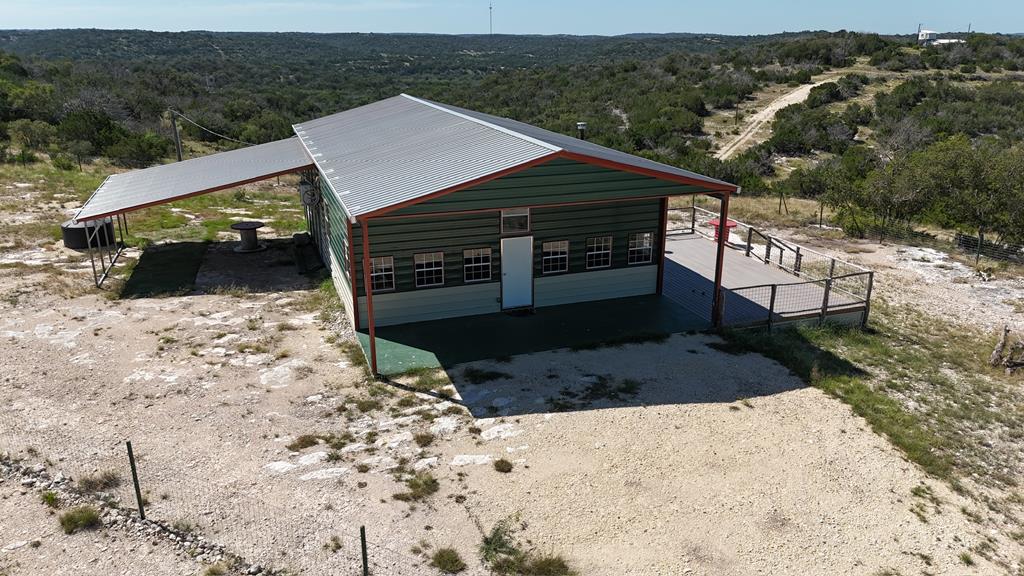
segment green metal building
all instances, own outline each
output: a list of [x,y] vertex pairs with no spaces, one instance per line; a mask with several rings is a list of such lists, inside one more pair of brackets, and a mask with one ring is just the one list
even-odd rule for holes
[[[303,174],[301,190],[309,228],[355,329],[365,333],[370,364],[377,373],[377,329],[450,318],[481,317],[507,311],[534,310],[662,293],[668,197],[706,193],[721,199],[720,223],[726,222],[729,199],[735,185],[522,123],[409,96],[405,94],[294,126],[297,137],[108,177],[76,215],[75,220],[89,223],[90,246],[113,246],[98,236],[103,223],[117,217],[118,228],[127,227],[127,212],[289,173]],[[717,244],[711,319],[721,321],[723,242]],[[97,285],[109,274],[121,251],[100,252],[94,272]]]
[[323,198],[310,211],[311,225],[354,328],[369,332],[369,359],[376,372],[376,328],[447,318],[479,315],[660,293],[662,284],[668,197],[708,193],[725,199],[737,189],[734,185],[521,123],[403,95],[294,127],[316,166],[304,179]]

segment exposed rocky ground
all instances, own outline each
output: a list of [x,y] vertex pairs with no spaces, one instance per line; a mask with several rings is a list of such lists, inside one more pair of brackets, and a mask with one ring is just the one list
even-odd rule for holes
[[[481,534],[510,517],[524,547],[563,555],[581,574],[803,574],[812,573],[991,574],[1003,572],[977,556],[969,569],[959,557],[985,538],[960,510],[969,503],[907,462],[840,402],[802,384],[778,364],[756,356],[735,357],[716,350],[712,336],[677,336],[663,343],[574,352],[557,351],[453,368],[454,387],[437,374],[412,375],[401,382],[424,389],[420,394],[368,382],[347,353],[351,338],[315,288],[227,292],[117,301],[90,289],[75,255],[48,249],[35,252],[41,262],[0,269],[0,354],[5,360],[0,402],[0,451],[75,481],[110,470],[121,479],[108,496],[126,510],[134,503],[123,440],[133,440],[149,517],[217,543],[262,568],[313,574],[350,573],[358,564],[358,526],[367,526],[370,558],[377,574],[437,574],[427,556],[441,545],[457,548],[472,574],[486,573],[477,552]],[[80,560],[91,573],[195,574],[207,567],[176,546],[113,527],[65,536],[35,489],[6,480],[0,506],[26,511],[0,529],[0,568],[12,574],[75,573]],[[52,552],[57,547],[91,551],[72,560]],[[508,474],[494,470],[498,458],[513,464]]]

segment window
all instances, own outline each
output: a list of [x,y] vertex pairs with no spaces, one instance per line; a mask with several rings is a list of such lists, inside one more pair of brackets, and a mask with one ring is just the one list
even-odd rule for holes
[[601,268],[610,267],[611,263],[612,239],[611,235],[601,237],[587,238],[586,265],[587,269]]
[[502,234],[513,234],[526,232],[530,231],[530,212],[529,208],[520,208],[516,209],[506,209],[501,211],[501,228]]
[[464,249],[464,281],[468,283],[472,282],[489,281],[491,278],[491,248]]
[[417,288],[424,287],[439,286],[444,284],[444,252],[432,252],[434,253],[414,254],[414,263],[415,285]]
[[561,241],[542,242],[542,274],[548,274],[566,272],[568,271],[568,265],[569,243],[566,239]]
[[371,258],[371,286],[374,293],[382,291],[394,290],[395,286],[394,277],[394,264],[392,256],[384,256]]
[[653,232],[634,233],[629,236],[628,259],[628,264],[638,264],[651,263],[653,260]]

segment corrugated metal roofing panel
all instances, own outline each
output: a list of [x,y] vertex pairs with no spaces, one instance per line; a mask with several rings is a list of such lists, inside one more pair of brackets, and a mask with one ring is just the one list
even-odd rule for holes
[[697,185],[703,183],[716,190],[735,188],[728,183],[516,121],[417,98],[405,94],[294,126],[297,134],[348,213],[355,217],[392,207],[477,181],[501,172],[564,154],[575,154],[598,160],[691,180]]
[[445,109],[441,106],[402,95],[294,126],[307,150],[349,213],[358,216],[420,198],[550,156],[558,152],[558,147],[502,129]]
[[168,164],[109,176],[74,217],[78,221],[94,219],[125,212],[198,194],[227,188],[313,166],[298,138],[287,139]]
[[718,186],[733,187],[732,184],[683,169],[658,162],[606,147],[571,136],[550,131],[528,124],[514,120],[482,113],[445,104],[432,103],[458,113],[495,125],[507,130],[521,134],[557,147],[569,153],[578,154],[594,158],[690,179]]

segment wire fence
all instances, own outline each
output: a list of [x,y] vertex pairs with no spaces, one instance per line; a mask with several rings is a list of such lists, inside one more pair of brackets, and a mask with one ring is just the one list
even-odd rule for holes
[[[363,560],[360,524],[373,524],[365,542],[368,573],[376,576],[435,574],[426,555],[400,550],[418,539],[375,515],[353,480],[340,472],[341,468],[319,468],[321,476],[312,484],[254,478],[251,472],[219,468],[209,454],[174,453],[173,457],[150,455],[144,442],[133,445],[145,517],[169,527],[174,534],[198,538],[223,546],[226,550],[266,573],[284,569],[290,574],[362,574]],[[119,438],[75,437],[53,426],[37,426],[9,409],[0,409],[0,454],[46,470],[50,477],[66,477],[77,492],[91,496],[99,506],[119,509],[137,516],[139,507],[125,441]],[[463,533],[447,535],[453,541],[480,538],[474,525],[466,521]]]

